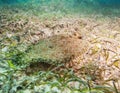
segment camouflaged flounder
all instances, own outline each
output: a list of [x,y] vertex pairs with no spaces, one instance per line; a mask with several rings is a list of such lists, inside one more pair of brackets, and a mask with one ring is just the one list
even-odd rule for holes
[[51,37],[50,37],[40,40],[37,44],[33,45],[29,51],[28,51],[27,55],[29,59],[29,62],[43,62],[51,64],[61,63],[65,62],[69,62],[70,60],[82,55],[83,54],[85,53],[89,44],[87,44],[89,43],[81,39],[74,36],[62,35],[56,35]]

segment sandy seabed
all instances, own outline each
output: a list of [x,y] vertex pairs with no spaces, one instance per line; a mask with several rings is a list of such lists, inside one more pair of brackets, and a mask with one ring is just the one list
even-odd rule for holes
[[[120,39],[120,18],[110,18],[82,17],[66,17],[58,18],[54,17],[51,19],[45,18],[47,19],[41,19],[35,16],[30,16],[32,15],[26,16],[29,14],[25,14],[16,10],[12,10],[17,13],[14,14],[12,11],[8,11],[0,12],[0,36],[1,40],[3,39],[2,44],[8,45],[12,42],[16,42],[17,43],[18,41],[29,45],[30,44],[35,44],[40,41],[39,40],[54,36],[55,35],[66,35],[71,36],[74,38],[79,38],[88,42],[89,42],[89,44],[87,48],[87,51],[81,57],[81,55],[74,59],[66,65],[66,67],[73,68],[74,71],[77,76],[85,78],[84,74],[88,74],[91,76],[95,76],[92,78],[96,83],[101,84],[106,84],[104,83],[112,84],[112,81],[116,81],[115,82],[118,88],[120,88]],[[13,36],[19,37],[20,40],[16,41],[16,40],[11,41],[4,39],[6,37],[10,38]]]

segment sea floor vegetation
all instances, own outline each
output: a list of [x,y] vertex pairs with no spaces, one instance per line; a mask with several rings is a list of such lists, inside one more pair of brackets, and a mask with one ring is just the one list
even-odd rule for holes
[[[120,93],[120,17],[104,17],[104,19],[102,15],[91,15],[87,16],[79,15],[70,15],[70,13],[66,11],[62,12],[61,11],[55,12],[49,12],[43,13],[42,12],[37,13],[38,9],[32,9],[33,5],[27,12],[27,7],[19,9],[20,5],[16,5],[17,7],[6,6],[0,7],[0,93]],[[47,9],[45,6],[39,9]]]

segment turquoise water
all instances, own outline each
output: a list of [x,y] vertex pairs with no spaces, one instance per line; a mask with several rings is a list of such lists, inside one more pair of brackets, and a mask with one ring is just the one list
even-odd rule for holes
[[[15,7],[19,6],[19,9],[23,9],[24,10],[28,9],[27,12],[30,9],[32,9],[37,12],[56,12],[60,11],[59,12],[67,14],[67,13],[71,13],[75,14],[73,13],[82,14],[93,14],[98,15],[98,14],[106,16],[115,16],[120,17],[120,0],[0,0],[0,6],[2,6],[6,5]],[[18,6],[15,6],[16,5]]]
[[[84,2],[91,3],[89,2],[94,3],[98,3],[102,5],[111,6],[113,6],[120,5],[120,0],[58,0],[61,1],[68,2],[73,1],[73,3],[80,4],[82,2]],[[0,0],[1,3],[3,4],[7,3],[10,4],[15,3],[26,2],[30,1],[41,2],[45,2],[58,1],[56,0]]]
[[[107,7],[105,6],[109,7],[107,6],[111,7],[115,6],[113,7],[119,7],[120,5],[120,0],[4,0],[0,0],[0,3],[3,4],[11,4],[15,3],[28,2],[33,2],[33,1],[37,3],[39,2],[40,3],[47,2],[45,3],[49,2],[53,2],[54,1],[54,2],[59,1],[64,3],[68,2],[66,3],[71,3],[72,1],[72,4],[79,5],[84,2],[88,4],[95,4],[93,5],[98,4],[101,6]],[[87,6],[86,5],[86,7],[87,7]]]

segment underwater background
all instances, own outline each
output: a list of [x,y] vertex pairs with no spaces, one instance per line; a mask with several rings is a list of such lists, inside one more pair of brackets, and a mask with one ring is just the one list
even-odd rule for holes
[[32,14],[39,15],[40,15],[47,12],[48,14],[48,12],[53,13],[58,13],[58,12],[62,14],[62,13],[67,14],[83,14],[87,15],[90,14],[94,15],[95,13],[95,15],[112,16],[112,17],[115,16],[119,17],[120,13],[120,0],[0,0],[0,6],[4,7],[6,6],[10,6],[10,8],[19,8],[21,10],[28,11],[32,9]]
[[120,0],[0,0],[0,93],[120,93]]

